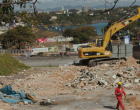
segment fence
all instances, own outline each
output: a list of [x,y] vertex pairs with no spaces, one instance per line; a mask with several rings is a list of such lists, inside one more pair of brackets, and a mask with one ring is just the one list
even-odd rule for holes
[[[119,51],[121,54],[122,55],[126,55],[126,53],[124,52],[128,52],[129,54],[130,55],[134,57],[136,59],[140,59],[140,46],[130,46],[132,47],[124,46],[126,47],[122,47],[120,51],[118,48],[119,47],[113,47],[117,49],[114,51],[115,54],[115,51]],[[13,49],[0,49],[0,53],[16,54],[18,54],[23,55],[21,54],[25,55],[27,52],[26,51],[28,50],[24,49],[19,49],[21,50],[16,49],[12,50]],[[53,52],[49,53],[51,56],[61,56],[57,49],[54,49],[54,54]],[[76,52],[70,52],[70,56],[78,56],[78,53]],[[127,48],[129,51],[125,51]],[[132,48],[132,53],[131,51]],[[118,57],[119,57],[119,56],[115,56]],[[118,55],[117,52],[116,53]]]
[[0,27],[0,30],[8,30],[8,27]]
[[26,50],[27,49],[20,49],[22,50],[14,49],[16,50],[6,49],[1,49],[0,52],[2,53],[15,54],[25,54]]

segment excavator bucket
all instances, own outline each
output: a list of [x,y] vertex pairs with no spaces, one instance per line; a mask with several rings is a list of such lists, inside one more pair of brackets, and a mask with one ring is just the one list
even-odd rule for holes
[[140,7],[136,8],[138,9],[138,13],[140,14]]

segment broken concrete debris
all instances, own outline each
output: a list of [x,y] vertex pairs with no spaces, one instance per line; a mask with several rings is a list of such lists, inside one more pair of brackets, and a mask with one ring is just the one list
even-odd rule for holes
[[128,88],[133,86],[133,84],[139,84],[139,77],[140,69],[138,68],[138,64],[133,62],[136,61],[134,58],[130,57],[127,61],[121,60],[114,65],[110,65],[106,64],[99,65],[95,67],[89,68],[81,69],[81,75],[76,77],[71,84],[72,87],[78,88],[80,87],[82,89],[89,88],[89,89],[95,86],[98,87],[116,87],[118,82],[121,81],[124,85],[124,87]]
[[[0,78],[1,79],[0,84],[0,88],[3,88],[3,85],[7,85],[10,84],[16,91],[20,89],[21,89],[21,91],[27,94],[28,92],[33,97],[35,93],[35,98],[39,99],[40,100],[36,102],[40,102],[41,99],[45,98],[45,102],[49,103],[50,102],[56,102],[52,100],[50,96],[55,96],[69,94],[73,94],[78,96],[82,96],[87,90],[94,90],[100,88],[107,88],[116,87],[119,80],[120,81],[121,81],[126,88],[136,87],[138,88],[140,84],[140,73],[139,64],[137,64],[135,59],[129,57],[127,61],[121,60],[112,65],[106,64],[98,65],[95,67],[80,66],[68,65],[61,66],[53,68],[43,68],[41,69],[37,68],[28,70],[23,73],[14,74],[9,76],[1,77]],[[18,105],[17,106],[26,104],[30,104],[25,101]],[[0,102],[4,103],[1,99]],[[15,106],[15,103],[11,105]]]

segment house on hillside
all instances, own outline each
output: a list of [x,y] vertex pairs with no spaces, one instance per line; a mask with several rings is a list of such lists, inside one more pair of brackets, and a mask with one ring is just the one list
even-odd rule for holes
[[81,11],[83,10],[79,9],[78,10],[76,13],[79,14],[83,12]]
[[51,19],[48,20],[53,21],[57,19],[57,16],[52,16]]
[[61,11],[57,11],[54,13],[59,14],[66,14],[68,12],[65,10]]

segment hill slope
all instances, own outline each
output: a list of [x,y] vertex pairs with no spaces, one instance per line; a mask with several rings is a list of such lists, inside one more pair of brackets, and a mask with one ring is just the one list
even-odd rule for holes
[[36,38],[50,38],[54,36],[61,35],[59,33],[51,32],[49,31],[36,28],[32,28],[33,33],[38,37]]
[[20,71],[24,69],[28,69],[31,67],[24,65],[26,64],[24,64],[20,62],[9,54],[0,54],[0,75],[7,75],[13,73],[17,73],[15,72]]

